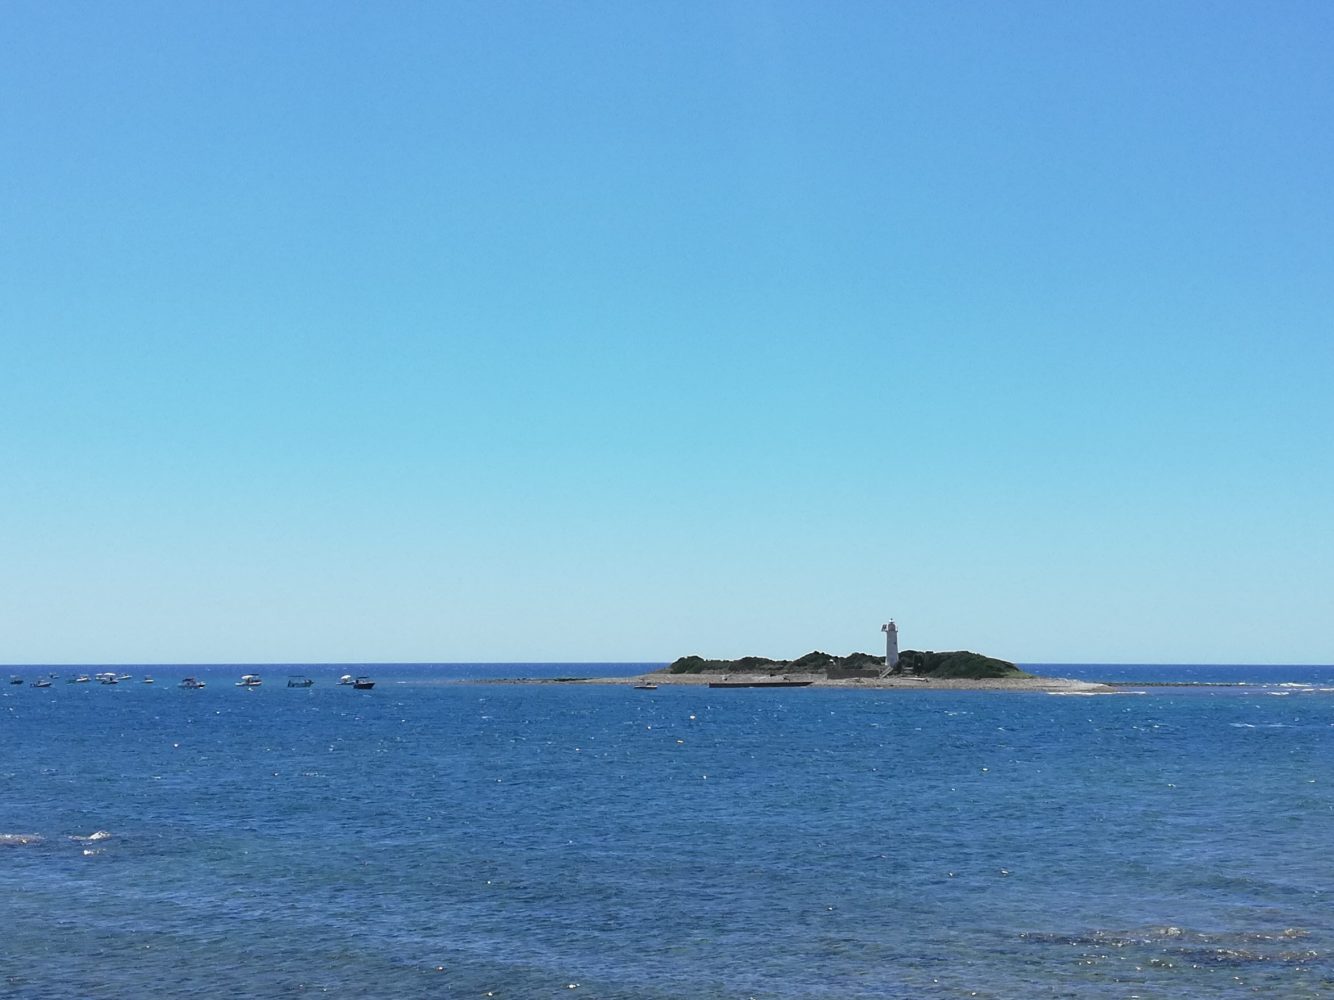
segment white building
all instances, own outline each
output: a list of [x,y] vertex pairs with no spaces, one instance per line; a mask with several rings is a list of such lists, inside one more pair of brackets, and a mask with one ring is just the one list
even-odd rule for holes
[[882,626],[882,630],[886,635],[886,643],[885,672],[888,673],[897,667],[899,660],[898,633],[895,622],[891,620]]

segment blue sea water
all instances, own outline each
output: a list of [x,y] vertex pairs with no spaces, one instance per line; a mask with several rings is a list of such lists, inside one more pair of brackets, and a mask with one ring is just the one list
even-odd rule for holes
[[[1047,666],[1039,672],[1131,683],[1213,680],[1233,687],[1156,687],[1105,698],[983,692],[514,686],[455,683],[460,677],[620,675],[647,665],[388,665],[153,668],[158,684],[66,685],[62,678],[47,690],[0,684],[0,834],[39,834],[43,842],[0,849],[0,997],[443,997],[827,1000],[838,998],[1313,998],[1334,996],[1334,667]],[[374,674],[373,692],[335,685],[342,672]],[[266,686],[239,690],[234,679],[258,668]],[[287,672],[315,677],[312,689],[283,687]],[[176,687],[186,672],[207,680],[200,692]]]

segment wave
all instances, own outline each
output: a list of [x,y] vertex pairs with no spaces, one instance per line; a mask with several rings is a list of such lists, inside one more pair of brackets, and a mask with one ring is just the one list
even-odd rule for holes
[[[0,833],[0,846],[31,846],[43,844],[46,839],[43,835],[35,833]],[[66,839],[80,843],[96,843],[110,839],[113,835],[105,830],[98,830],[88,835],[71,835]],[[85,850],[85,854],[91,853]]]
[[1099,930],[1070,934],[1035,932],[1021,932],[1020,938],[1042,944],[1051,944],[1100,949],[1144,949],[1200,966],[1241,967],[1254,964],[1279,964],[1302,965],[1321,956],[1315,949],[1292,949],[1292,943],[1309,936],[1305,929],[1291,928],[1269,932],[1240,931],[1217,933],[1199,932],[1176,926],[1158,926],[1131,930]]
[[98,830],[88,836],[76,835],[70,835],[68,839],[78,842],[97,842],[109,839],[113,836],[110,832],[103,830]]

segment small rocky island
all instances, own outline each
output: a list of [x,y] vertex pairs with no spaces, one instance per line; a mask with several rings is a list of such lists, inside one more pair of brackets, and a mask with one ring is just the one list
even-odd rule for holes
[[878,679],[886,677],[973,680],[1026,679],[1032,677],[1013,663],[969,651],[944,652],[905,650],[898,654],[898,661],[892,671],[885,671],[885,657],[862,652],[839,656],[816,650],[793,660],[778,660],[757,656],[748,656],[733,660],[703,658],[696,655],[681,657],[669,665],[665,672],[672,675],[739,674],[776,677],[794,674],[811,675],[829,680]]
[[883,656],[859,651],[842,657],[816,650],[790,661],[750,655],[736,659],[709,659],[696,655],[684,656],[655,671],[632,677],[512,679],[489,683],[547,683],[630,684],[637,689],[656,690],[659,686],[694,685],[722,688],[778,688],[801,687],[920,690],[925,689],[1031,692],[1065,695],[1111,694],[1117,690],[1105,684],[1070,679],[1037,676],[1021,671],[1014,663],[969,651],[898,651],[898,629],[893,619],[881,627],[887,638]]

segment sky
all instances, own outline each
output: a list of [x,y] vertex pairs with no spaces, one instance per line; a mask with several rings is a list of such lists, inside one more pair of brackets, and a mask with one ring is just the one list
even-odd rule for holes
[[903,648],[975,650],[1020,662],[1334,663],[1334,7],[1324,2],[851,3],[6,2],[0,24],[0,662],[632,661],[883,649],[880,624],[896,618]]

